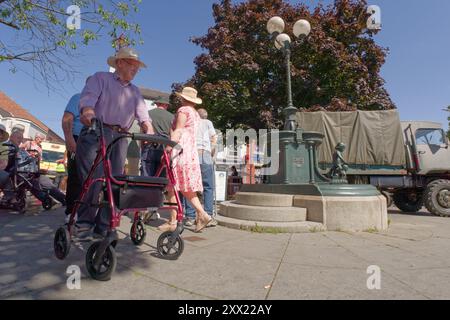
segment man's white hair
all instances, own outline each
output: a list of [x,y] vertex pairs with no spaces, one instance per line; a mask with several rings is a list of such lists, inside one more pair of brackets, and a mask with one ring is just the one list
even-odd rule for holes
[[200,109],[197,110],[197,111],[201,119],[206,119],[208,118],[208,114],[206,110],[202,108]]

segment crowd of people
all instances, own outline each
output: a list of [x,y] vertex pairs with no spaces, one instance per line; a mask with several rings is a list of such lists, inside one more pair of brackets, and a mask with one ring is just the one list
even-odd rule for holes
[[[156,109],[149,110],[139,90],[132,82],[138,71],[146,66],[139,58],[138,54],[133,48],[122,48],[113,56],[108,58],[107,62],[116,72],[98,72],[88,78],[82,91],[71,98],[66,107],[62,119],[62,124],[66,145],[66,158],[58,162],[61,174],[57,176],[58,186],[45,175],[38,175],[33,183],[45,190],[65,207],[66,223],[70,221],[70,216],[81,193],[83,183],[86,179],[97,154],[99,141],[96,133],[91,128],[93,118],[101,120],[104,127],[104,137],[107,144],[123,134],[130,131],[133,124],[137,121],[138,127],[133,129],[143,133],[165,137],[179,144],[183,150],[177,157],[173,157],[173,169],[176,185],[167,189],[166,202],[176,203],[175,190],[179,193],[183,203],[186,226],[195,226],[195,231],[199,232],[206,227],[216,226],[217,222],[214,218],[214,168],[213,159],[217,135],[205,109],[197,108],[203,103],[196,89],[186,86],[177,95],[182,103],[175,114],[169,112],[166,105],[158,105]],[[12,149],[19,150],[39,162],[43,153],[41,144],[46,137],[39,133],[31,141],[24,141],[24,128],[14,127],[10,134],[0,123],[0,187],[3,191],[3,201],[15,202],[12,174],[17,163],[17,153],[11,152]],[[76,233],[79,238],[94,236],[104,237],[109,229],[110,212],[107,208],[95,205],[98,201],[102,186],[98,183],[91,187],[76,213]],[[163,151],[173,155],[176,151],[167,146],[156,145],[149,142],[134,146],[139,157],[135,164],[128,162],[128,174],[139,174],[143,176],[155,176],[161,164]],[[124,173],[127,153],[131,147],[125,138],[111,148],[110,160],[113,175],[120,175]],[[167,222],[157,228],[162,231],[173,231],[177,228],[176,211],[173,209]],[[67,171],[66,195],[58,189],[59,183],[62,179],[63,171]],[[94,175],[94,179],[103,176],[103,167],[99,166]],[[153,217],[160,218],[156,211],[145,215],[149,221]],[[162,176],[166,176],[166,172],[162,171]],[[139,167],[135,171],[132,167]]]
[[[97,134],[90,129],[93,118],[102,120],[107,144],[125,132],[129,132],[136,119],[141,132],[164,137],[176,142],[183,148],[183,152],[174,159],[173,167],[176,183],[175,187],[167,190],[166,200],[171,203],[176,202],[175,190],[181,194],[185,205],[185,225],[190,226],[195,225],[195,231],[200,232],[203,228],[218,225],[213,216],[214,188],[214,173],[212,156],[217,137],[212,123],[207,118],[207,110],[196,108],[203,103],[196,89],[187,86],[177,94],[182,102],[175,115],[169,113],[163,105],[149,111],[139,89],[131,83],[138,71],[146,66],[139,58],[138,52],[131,48],[121,48],[116,54],[107,60],[110,67],[114,68],[116,72],[98,72],[88,78],[82,91],[71,98],[64,112],[62,123],[68,154],[67,172],[68,176],[66,195],[66,222],[68,222],[76,201],[81,193],[81,187],[87,176],[96,156],[98,145]],[[94,236],[104,237],[109,225],[110,211],[106,208],[89,205],[98,202],[101,185],[97,184],[89,190],[77,213],[76,231],[79,238]],[[143,144],[140,149],[140,174],[144,176],[154,176],[159,167],[164,150],[161,145]],[[113,175],[119,175],[124,172],[126,157],[129,146],[126,139],[123,139],[112,147],[110,156]],[[168,221],[158,228],[162,231],[174,231],[177,225],[176,211],[172,210]],[[103,168],[99,166],[93,178],[101,177]],[[172,153],[177,152],[166,146],[166,152]],[[203,205],[198,197],[202,193]]]

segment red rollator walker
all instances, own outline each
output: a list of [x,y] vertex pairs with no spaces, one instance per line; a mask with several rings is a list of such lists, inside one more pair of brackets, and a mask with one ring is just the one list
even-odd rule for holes
[[[154,177],[118,175],[113,177],[111,169],[110,154],[113,146],[122,139],[130,138],[136,141],[142,141],[164,146],[169,146],[178,151],[175,157],[181,154],[182,150],[178,144],[168,139],[159,136],[125,133],[107,145],[104,136],[103,123],[94,118],[91,130],[97,132],[99,140],[98,153],[87,178],[83,185],[82,192],[71,214],[69,223],[65,226],[58,229],[54,238],[54,253],[58,259],[63,260],[68,256],[74,232],[75,216],[89,189],[96,183],[102,183],[103,199],[97,207],[107,207],[111,212],[110,226],[106,237],[91,244],[86,254],[86,267],[88,272],[93,279],[104,281],[110,280],[111,276],[115,269],[117,262],[115,249],[119,239],[117,231],[122,216],[128,213],[135,213],[130,233],[131,240],[136,245],[141,245],[145,242],[146,230],[140,212],[149,208],[160,208],[177,210],[177,229],[173,232],[163,232],[157,240],[157,249],[160,256],[165,259],[175,260],[183,253],[184,243],[181,235],[184,229],[183,224],[183,210],[179,196],[175,189],[176,203],[164,203],[164,192],[166,188],[175,188],[175,179],[172,167],[173,158],[164,150],[161,165]],[[104,177],[94,178],[95,170],[103,163]],[[165,168],[167,173],[167,178],[160,177]]]

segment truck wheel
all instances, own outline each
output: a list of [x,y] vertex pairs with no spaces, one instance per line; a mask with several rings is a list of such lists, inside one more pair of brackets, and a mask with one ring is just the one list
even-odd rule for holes
[[387,191],[381,191],[382,195],[386,198],[387,202],[387,208],[389,208],[393,205],[393,201],[391,193]]
[[432,182],[428,186],[424,196],[425,205],[428,211],[434,215],[445,217],[450,217],[450,180],[437,180]]
[[394,193],[393,200],[398,209],[404,212],[414,213],[419,211],[423,206],[423,198],[421,193],[414,191],[398,191]]
[[434,180],[428,183],[423,195],[424,205],[431,214],[431,210],[429,210],[433,207],[429,205],[429,201],[426,200],[431,197],[429,195],[429,194],[431,191],[433,186],[437,184],[439,184],[443,181],[448,181],[446,180]]

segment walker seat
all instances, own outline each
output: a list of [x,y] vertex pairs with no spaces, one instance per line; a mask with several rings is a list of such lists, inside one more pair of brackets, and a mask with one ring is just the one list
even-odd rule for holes
[[164,190],[170,181],[166,178],[156,177],[132,176],[121,175],[113,177],[122,184],[112,184],[114,201],[117,207],[121,210],[130,208],[145,209],[152,207],[163,207],[164,201]]

